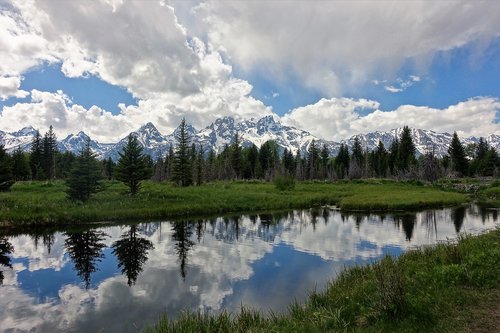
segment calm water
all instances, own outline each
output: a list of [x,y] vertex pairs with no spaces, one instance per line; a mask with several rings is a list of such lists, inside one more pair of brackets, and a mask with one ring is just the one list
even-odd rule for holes
[[433,243],[456,236],[458,232],[477,233],[497,225],[497,211],[485,210],[473,206],[466,208],[434,210],[402,215],[349,215],[328,209],[298,210],[283,214],[251,215],[183,222],[160,222],[46,233],[0,235],[0,265],[2,284],[0,288],[0,330],[18,330],[47,332],[64,331],[133,331],[156,321],[162,310],[175,317],[182,309],[199,310],[213,312],[223,309],[236,310],[243,304],[263,309],[284,310],[293,299],[304,300],[309,290],[321,288],[347,266],[371,262],[386,254],[397,255],[413,246]]

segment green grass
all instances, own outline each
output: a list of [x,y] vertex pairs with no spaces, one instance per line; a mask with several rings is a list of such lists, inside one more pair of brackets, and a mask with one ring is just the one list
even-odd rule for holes
[[490,185],[479,190],[478,196],[478,200],[481,205],[489,207],[500,208],[500,181],[498,179],[490,184]]
[[4,226],[35,224],[41,225],[86,222],[129,220],[148,220],[168,218],[203,216],[236,212],[264,211],[295,208],[302,208],[330,204],[349,210],[402,210],[457,205],[467,201],[467,195],[416,184],[375,180],[331,183],[317,182],[296,183],[295,189],[288,191],[279,191],[272,183],[254,182],[216,182],[197,187],[180,188],[168,183],[159,183],[145,182],[140,193],[135,197],[128,196],[125,185],[117,182],[106,182],[106,189],[93,197],[86,203],[73,202],[66,199],[64,182],[45,183],[41,182],[20,182],[15,184],[10,192],[0,193],[0,223]]
[[185,312],[174,321],[162,316],[157,324],[144,330],[148,332],[341,332],[347,331],[376,332],[492,332],[500,326],[498,298],[500,294],[500,228],[479,236],[461,236],[457,244],[449,242],[410,251],[395,259],[387,256],[379,262],[367,266],[348,268],[321,293],[312,293],[305,304],[292,304],[286,314],[263,314],[258,311],[246,309],[234,314],[226,312],[215,315]]

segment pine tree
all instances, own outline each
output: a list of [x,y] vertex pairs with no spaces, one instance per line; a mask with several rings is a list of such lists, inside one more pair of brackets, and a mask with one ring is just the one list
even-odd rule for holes
[[329,153],[327,148],[325,144],[323,144],[320,154],[321,168],[321,175],[323,179],[326,179],[328,175],[328,169]]
[[361,146],[361,143],[358,137],[355,137],[352,149],[351,160],[357,163],[357,164],[360,168],[363,167],[364,158],[363,157],[363,150]]
[[399,150],[400,143],[398,138],[395,138],[392,142],[389,150],[388,161],[388,165],[391,175],[395,175],[397,171]]
[[29,180],[31,176],[31,172],[29,162],[28,156],[22,151],[19,146],[14,152],[12,157],[13,165],[12,169],[14,181]]
[[319,149],[316,144],[315,140],[313,139],[310,145],[308,150],[307,161],[307,175],[308,179],[317,179],[319,175],[320,157],[320,153]]
[[448,150],[448,154],[449,154],[451,159],[452,169],[457,172],[461,176],[466,176],[468,171],[468,160],[466,159],[465,150],[463,146],[460,141],[456,132],[454,132],[453,137]]
[[190,148],[189,148],[191,139],[187,130],[187,126],[184,118],[183,118],[180,125],[178,130],[175,136],[177,143],[175,151],[173,167],[173,180],[181,186],[188,186],[192,184],[192,166],[190,156]]
[[377,148],[374,153],[374,163],[373,167],[376,175],[378,176],[376,177],[386,177],[387,173],[388,165],[388,154],[382,141],[379,141]]
[[411,132],[408,126],[404,126],[401,135],[399,143],[398,151],[397,162],[398,169],[404,172],[409,171],[412,165],[416,164],[415,154],[416,152],[416,148],[414,144],[411,136]]
[[100,165],[90,147],[90,140],[87,140],[85,147],[81,150],[79,155],[76,160],[75,164],[71,170],[68,178],[65,183],[68,187],[67,193],[69,198],[73,200],[87,201],[91,196],[101,190],[101,180],[102,178]]
[[45,175],[43,173],[42,163],[43,145],[42,139],[40,134],[38,130],[37,130],[31,144],[30,157],[29,164],[30,162],[31,173],[32,179],[40,180],[45,178]]
[[0,144],[0,191],[8,191],[14,182],[12,171],[12,162],[10,157],[5,150],[3,145]]
[[195,164],[195,173],[196,185],[199,186],[203,183],[204,161],[203,152],[203,148],[200,144],[199,150],[196,157]]
[[56,163],[57,143],[57,139],[55,134],[51,125],[48,132],[45,133],[43,140],[42,161],[42,165],[46,178],[50,181],[56,178]]
[[242,163],[242,149],[240,146],[240,141],[238,133],[236,131],[233,142],[231,146],[231,165],[237,179],[239,179],[241,175]]
[[126,184],[129,188],[131,196],[137,194],[140,188],[141,181],[151,177],[152,171],[148,164],[146,157],[142,153],[143,150],[135,136],[129,134],[127,144],[119,155],[119,159],[115,171],[116,179]]
[[349,153],[347,145],[341,143],[339,151],[334,161],[334,165],[337,175],[338,178],[341,179],[347,177],[349,168]]

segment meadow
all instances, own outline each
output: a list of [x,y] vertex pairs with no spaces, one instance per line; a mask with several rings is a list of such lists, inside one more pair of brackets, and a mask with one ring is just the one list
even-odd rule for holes
[[135,196],[127,195],[127,188],[119,182],[109,181],[104,183],[104,189],[86,202],[75,202],[67,199],[65,182],[17,182],[9,192],[0,193],[0,226],[33,225],[46,225],[135,220],[156,220],[168,218],[180,218],[246,212],[257,212],[297,208],[306,208],[323,205],[333,205],[345,210],[383,211],[396,210],[411,210],[458,205],[468,201],[468,195],[412,182],[399,182],[387,180],[363,180],[365,181],[315,182],[298,182],[293,190],[280,191],[272,183],[260,182],[218,182],[189,187],[178,187],[170,183],[144,182],[141,191]]

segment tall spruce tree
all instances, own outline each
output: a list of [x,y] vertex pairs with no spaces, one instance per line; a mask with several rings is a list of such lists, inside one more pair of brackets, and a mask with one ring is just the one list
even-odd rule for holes
[[347,146],[343,143],[341,143],[338,154],[334,161],[334,165],[337,176],[340,180],[348,176],[349,164],[349,151]]
[[374,159],[373,168],[377,177],[386,177],[388,168],[388,153],[382,141],[379,141],[379,143],[374,153]]
[[12,164],[11,157],[7,153],[2,144],[0,144],[0,191],[8,191],[14,182],[12,171]]
[[466,176],[468,172],[468,161],[466,157],[465,150],[461,142],[460,141],[456,132],[454,132],[453,137],[448,150],[449,155],[451,160],[452,169],[460,175],[458,176]]
[[231,146],[231,164],[236,178],[239,179],[241,175],[242,165],[242,149],[240,145],[240,140],[238,132],[236,132],[234,136],[233,142]]
[[66,180],[66,184],[68,187],[67,193],[69,198],[72,200],[86,201],[94,194],[101,190],[101,181],[102,177],[101,170],[101,165],[90,148],[90,139],[88,139],[84,147],[80,152],[79,156],[76,159],[75,163],[70,172],[68,179]]
[[401,134],[399,143],[397,161],[398,169],[404,172],[409,171],[411,166],[416,164],[415,154],[416,152],[416,148],[413,142],[411,135],[411,131],[408,126],[404,126]]
[[55,134],[51,125],[48,132],[46,132],[43,138],[42,153],[42,165],[46,178],[50,181],[56,178],[56,163],[57,143],[57,139]]
[[32,179],[39,180],[46,178],[43,172],[42,163],[43,145],[42,138],[39,131],[37,129],[31,143],[30,153],[30,157],[29,161],[31,170],[31,175]]
[[178,185],[183,186],[187,186],[192,185],[193,181],[192,176],[192,168],[190,146],[191,139],[189,134],[187,130],[187,125],[184,118],[183,118],[175,135],[177,143],[174,156],[173,171],[173,179]]
[[22,151],[19,146],[14,152],[12,156],[12,160],[13,166],[12,165],[13,173],[14,181],[29,180],[31,176],[31,173],[28,156]]
[[388,159],[388,163],[389,169],[391,174],[394,175],[397,173],[398,161],[399,149],[400,143],[398,138],[396,137],[392,142],[389,151]]
[[131,195],[137,194],[140,189],[140,185],[141,181],[150,178],[152,173],[152,170],[145,155],[142,154],[143,150],[137,139],[134,135],[129,135],[127,143],[123,150],[119,155],[119,159],[115,171],[115,178],[128,186]]

